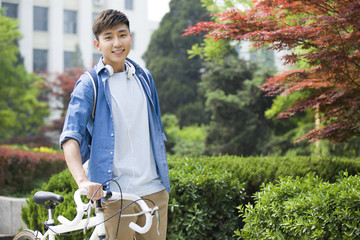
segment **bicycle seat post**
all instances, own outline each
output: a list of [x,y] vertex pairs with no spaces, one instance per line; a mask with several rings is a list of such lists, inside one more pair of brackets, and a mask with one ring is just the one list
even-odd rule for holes
[[50,192],[39,191],[34,194],[33,199],[36,204],[40,204],[43,205],[44,208],[48,210],[48,215],[49,219],[47,221],[47,225],[49,226],[53,226],[54,224],[54,210],[56,206],[64,201],[64,200],[63,196]]
[[52,226],[50,225],[54,225],[54,208],[49,208],[48,211],[48,221],[47,219],[48,225]]

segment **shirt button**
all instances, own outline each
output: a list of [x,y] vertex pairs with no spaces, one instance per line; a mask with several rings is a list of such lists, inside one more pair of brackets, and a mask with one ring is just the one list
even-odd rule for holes
[[113,155],[113,152],[110,152],[111,155]]
[[114,133],[111,133],[111,136],[114,136]]

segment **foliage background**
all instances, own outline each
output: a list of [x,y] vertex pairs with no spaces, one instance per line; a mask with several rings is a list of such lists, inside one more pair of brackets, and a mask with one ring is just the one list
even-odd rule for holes
[[191,24],[201,21],[210,19],[209,14],[205,8],[203,8],[199,0],[177,1],[172,0],[170,3],[170,12],[165,15],[160,23],[159,27],[152,35],[148,48],[143,57],[147,67],[151,72],[156,84],[160,102],[162,114],[170,113],[176,115],[178,119],[180,127],[189,125],[205,123],[208,121],[208,116],[203,112],[204,102],[203,97],[197,94],[197,85],[200,81],[202,62],[199,58],[188,59],[187,51],[194,44],[203,40],[198,36],[193,36],[185,37],[181,36],[184,28]]
[[[22,63],[17,44],[18,40],[22,37],[19,31],[16,20],[4,16],[2,10],[0,9],[0,96],[0,142],[14,138],[28,138],[27,142],[31,142],[34,136],[39,135],[38,128],[44,125],[44,119],[49,113],[45,91],[47,87],[46,83],[42,77],[27,73]],[[41,143],[45,143],[44,139]]]

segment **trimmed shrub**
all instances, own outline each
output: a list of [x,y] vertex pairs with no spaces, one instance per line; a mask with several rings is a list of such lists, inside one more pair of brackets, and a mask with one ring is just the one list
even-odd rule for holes
[[240,211],[244,218],[245,226],[236,234],[244,239],[310,239],[336,240],[343,239],[360,239],[360,176],[349,176],[345,173],[337,182],[331,183],[324,181],[320,178],[310,174],[304,177],[294,179],[290,177],[286,177],[279,180],[277,184],[270,183],[262,187],[261,191],[254,195],[256,202],[255,206],[248,204],[245,208],[240,206]]
[[[330,183],[335,182],[339,171],[348,169],[350,175],[355,175],[360,169],[359,159],[298,157],[294,158],[280,157],[251,157],[247,158],[231,156],[189,158],[169,156],[170,178],[172,190],[170,194],[169,210],[168,239],[232,239],[235,229],[241,229],[244,223],[238,216],[237,207],[254,201],[253,194],[261,189],[263,183],[275,182],[285,176],[290,176],[289,179],[297,176],[302,177],[309,173],[319,176]],[[73,192],[78,188],[68,170],[67,170],[59,174],[53,176],[48,183],[43,185],[42,190],[55,192],[64,195],[65,203],[60,204],[55,211],[70,219],[74,217],[76,213],[73,201]],[[30,197],[27,207],[23,209],[23,219],[28,227],[35,228],[46,218],[47,212],[40,206],[36,206]],[[73,235],[70,239],[77,239]],[[29,225],[32,220],[34,224]]]
[[[241,222],[238,218],[237,206],[243,202],[244,196],[244,190],[239,181],[230,174],[223,170],[217,170],[204,166],[193,163],[188,163],[179,168],[170,170],[170,176],[172,184],[172,191],[170,194],[168,227],[168,239],[232,239],[235,230]],[[43,185],[41,190],[46,191],[51,191],[64,196],[64,202],[57,206],[55,212],[55,219],[60,214],[71,220],[76,216],[76,208],[73,199],[74,191],[78,188],[68,169],[62,172],[53,176],[48,183]],[[31,229],[40,229],[41,224],[47,217],[47,212],[43,207],[35,204],[32,195],[27,201],[27,206],[22,208],[22,218],[25,224]],[[83,234],[68,236],[62,236],[62,239],[83,239]],[[32,194],[41,189],[36,189]]]
[[241,223],[237,216],[237,212],[236,207],[243,202],[245,198],[243,185],[229,173],[223,170],[218,170],[192,162],[186,161],[184,165],[170,170],[170,177],[172,185],[172,190],[170,194],[169,211],[168,239],[184,239],[188,240],[195,239],[233,239],[234,231]]
[[38,183],[48,179],[55,173],[60,172],[66,168],[66,163],[64,159],[63,154],[57,153],[31,152],[29,151],[12,149],[12,148],[4,146],[0,146],[0,194],[12,195],[17,194],[28,194]]
[[[360,159],[354,159],[335,157],[314,157],[310,156],[284,157],[269,156],[263,157],[243,157],[224,155],[225,156],[211,157],[189,158],[190,162],[196,162],[203,166],[208,166],[215,169],[225,170],[232,173],[233,177],[238,179],[240,182],[245,183],[245,189],[247,197],[246,202],[253,202],[253,198],[251,196],[260,189],[261,184],[265,183],[274,182],[285,176],[290,176],[294,177],[298,176],[302,177],[309,173],[312,173],[320,177],[326,181],[335,182],[336,178],[340,171],[347,171],[349,175],[354,175],[360,172]],[[185,164],[184,158],[172,156],[169,159],[169,164],[170,168],[180,167]]]

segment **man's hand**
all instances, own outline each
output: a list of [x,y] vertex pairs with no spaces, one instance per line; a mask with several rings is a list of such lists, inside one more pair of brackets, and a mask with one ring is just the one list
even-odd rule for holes
[[93,200],[98,200],[102,198],[103,196],[103,188],[101,184],[97,183],[91,182],[87,180],[87,181],[82,182],[78,184],[78,187],[81,188],[87,189],[88,191],[87,197],[88,199],[93,198]]

